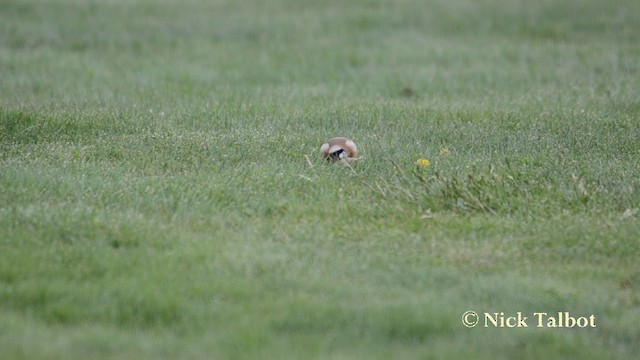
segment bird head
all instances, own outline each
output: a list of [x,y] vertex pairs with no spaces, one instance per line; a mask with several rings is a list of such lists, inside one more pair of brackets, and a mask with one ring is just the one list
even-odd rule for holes
[[353,141],[347,138],[341,137],[337,137],[329,140],[327,143],[323,144],[320,150],[323,157],[328,160],[332,161],[345,160],[350,161],[357,160],[358,158],[357,146]]

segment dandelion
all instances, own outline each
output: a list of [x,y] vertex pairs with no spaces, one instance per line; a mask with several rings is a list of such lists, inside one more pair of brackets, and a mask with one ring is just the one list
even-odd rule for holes
[[416,160],[416,167],[419,169],[423,169],[429,166],[430,166],[430,161],[427,159],[423,158]]

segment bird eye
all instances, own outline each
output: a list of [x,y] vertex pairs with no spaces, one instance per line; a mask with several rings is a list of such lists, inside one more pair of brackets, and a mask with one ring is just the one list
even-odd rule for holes
[[330,154],[330,158],[334,160],[341,159],[346,156],[346,151],[345,153],[344,149],[340,149]]

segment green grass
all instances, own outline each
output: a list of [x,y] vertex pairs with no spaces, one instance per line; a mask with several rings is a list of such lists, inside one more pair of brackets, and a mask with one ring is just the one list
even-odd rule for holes
[[[538,358],[635,359],[640,350],[640,93],[640,2],[634,0],[488,1],[336,1],[2,0],[0,8],[0,358],[84,359],[89,358],[363,358]],[[462,326],[461,317],[466,310],[504,314],[569,311],[576,316],[596,315],[596,329],[500,329]],[[352,136],[365,159],[353,167],[325,164],[316,151],[331,136]],[[419,157],[431,160],[428,169],[415,169]]]

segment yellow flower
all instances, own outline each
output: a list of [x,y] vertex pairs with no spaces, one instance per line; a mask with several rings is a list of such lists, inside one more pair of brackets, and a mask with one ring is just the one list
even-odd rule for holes
[[445,147],[440,150],[440,154],[441,156],[445,156],[449,154],[449,149]]
[[423,158],[416,160],[416,166],[421,169],[423,169],[429,166],[430,166],[430,161],[427,159]]

